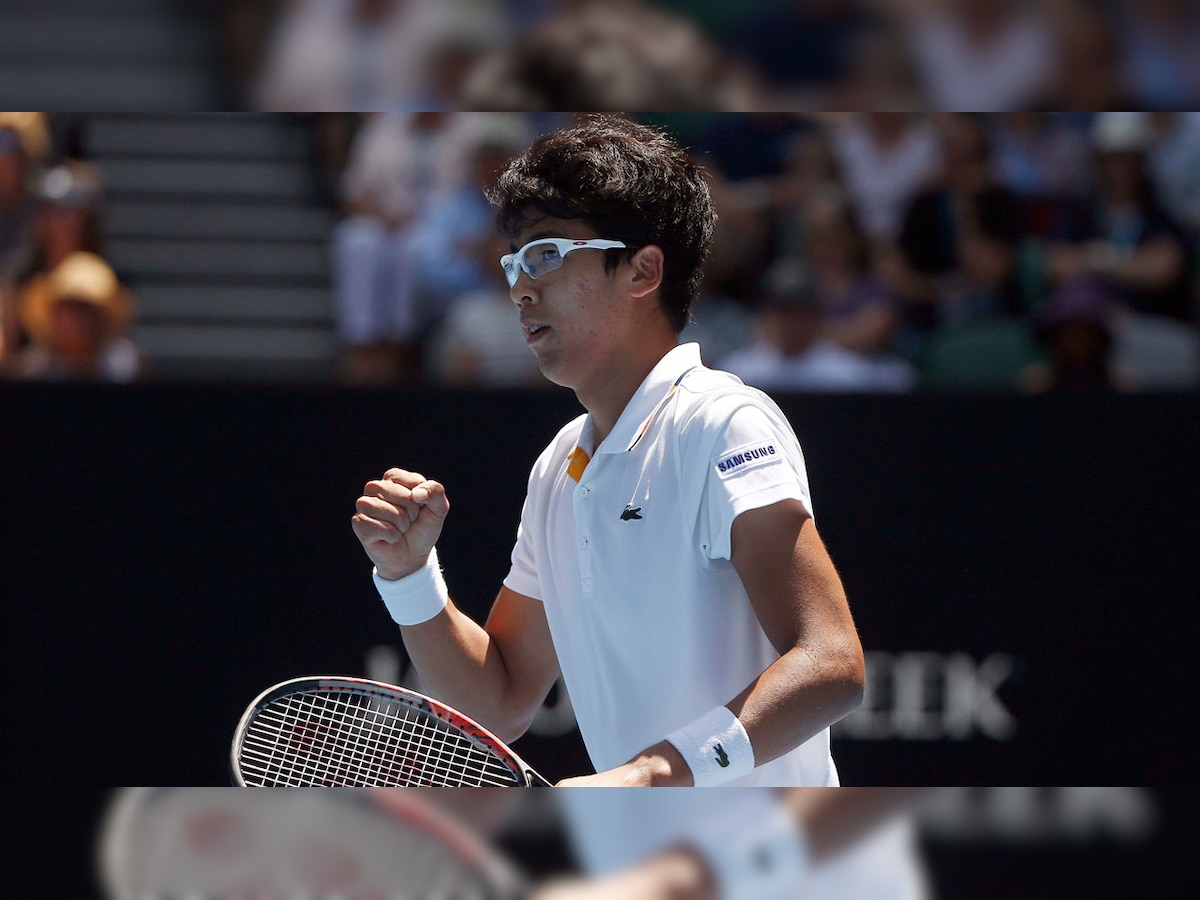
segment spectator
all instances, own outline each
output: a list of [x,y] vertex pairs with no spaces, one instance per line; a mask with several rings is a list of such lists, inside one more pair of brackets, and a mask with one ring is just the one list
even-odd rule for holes
[[50,136],[45,116],[39,112],[0,112],[0,358],[16,350],[19,342],[19,331],[16,312],[16,283],[19,276],[28,269],[33,253],[34,224],[38,202],[30,189],[30,181],[41,162],[50,150]]
[[285,9],[268,38],[262,69],[253,90],[258,109],[281,111],[368,111],[446,109],[451,107],[441,93],[452,79],[450,69],[461,68],[458,55],[466,49],[478,57],[503,36],[503,21],[494,0],[439,0],[435,3],[412,0],[296,0]]
[[12,377],[33,380],[78,380],[116,382],[129,382],[143,374],[144,365],[140,353],[126,334],[133,310],[132,298],[109,265],[98,255],[80,252],[71,255],[47,274],[35,277],[22,293],[20,303],[22,324],[33,342],[8,360],[5,373]]
[[926,331],[940,325],[960,326],[978,319],[1024,312],[1015,277],[1016,246],[1020,236],[1021,209],[1014,194],[994,181],[987,134],[978,118],[959,114],[948,120],[946,131],[946,163],[939,183],[917,195],[905,213],[898,241],[911,322]]
[[506,47],[487,57],[469,77],[461,105],[476,110],[714,110],[749,110],[758,108],[760,83],[732,61],[690,19],[637,0],[578,0],[564,3]]
[[849,201],[846,195],[841,172],[828,127],[815,127],[797,138],[787,159],[786,169],[773,185],[774,205],[778,207],[777,244],[780,253],[785,255],[802,245],[808,208],[807,200],[812,197],[839,194]]
[[333,297],[338,333],[345,348],[341,376],[345,382],[356,384],[390,383],[414,376],[418,362],[416,354],[417,312],[414,307],[411,272],[407,268],[406,244],[412,224],[422,215],[435,186],[445,183],[445,131],[450,113],[427,112],[406,114],[373,113],[368,116],[353,140],[348,164],[341,181],[342,218],[332,234]]
[[899,392],[911,390],[915,385],[915,372],[901,359],[881,356],[869,357],[848,350],[833,341],[821,337],[821,303],[807,270],[792,260],[778,262],[768,273],[755,310],[755,338],[751,345],[720,360],[716,367],[734,373],[746,383],[766,391]]
[[1050,84],[1054,61],[1051,29],[1039,7],[1016,0],[949,0],[917,15],[912,24],[912,43],[915,61],[923,77],[925,92],[933,109],[951,111],[997,111],[1028,108],[1044,96]]
[[827,186],[824,190],[813,192],[805,205],[802,236],[804,256],[811,263],[813,283],[820,305],[823,336],[844,348],[867,357],[882,356],[890,351],[898,329],[900,312],[899,297],[873,272],[871,249],[844,194],[840,189]]
[[36,182],[33,193],[39,203],[34,224],[34,256],[31,269],[43,272],[52,270],[72,253],[83,251],[99,254],[103,251],[101,216],[103,189],[99,172],[95,165],[78,159],[70,159],[43,172]]
[[912,55],[911,46],[897,28],[881,28],[869,31],[855,44],[844,77],[828,88],[826,101],[815,107],[838,110],[918,110],[932,108],[922,89],[920,74]]
[[844,80],[858,60],[863,43],[881,29],[881,21],[860,3],[852,0],[786,0],[780,3],[761,4],[752,8],[738,23],[725,44],[748,65],[754,67],[763,75],[778,102],[788,97],[793,103],[777,103],[775,108],[812,108],[814,100]]
[[455,118],[448,126],[441,144],[448,155],[443,183],[432,192],[419,218],[414,221],[405,246],[410,259],[405,269],[411,273],[418,335],[427,333],[461,296],[503,284],[496,264],[500,254],[480,256],[478,244],[494,234],[494,212],[484,195],[509,159],[526,148],[534,137],[522,113],[471,113]]
[[1046,217],[1049,208],[1065,199],[1080,199],[1092,188],[1091,165],[1086,136],[1062,114],[1030,111],[1014,111],[999,114],[992,120],[990,134],[994,174],[998,183],[1020,197],[1027,208],[1024,227],[1040,235],[1048,225]]
[[1126,0],[1120,6],[1119,18],[1123,46],[1121,71],[1136,109],[1153,110],[1170,110],[1189,109],[1200,97],[1200,12],[1192,0]]
[[922,115],[898,112],[871,112],[854,115],[834,126],[834,145],[840,167],[864,231],[873,243],[890,243],[897,235],[903,214],[913,196],[938,173],[943,155],[940,138],[934,124]]
[[12,273],[21,267],[31,248],[32,226],[37,201],[30,190],[30,180],[50,149],[50,138],[44,114],[37,112],[0,112],[0,273]]
[[799,196],[796,173],[790,168],[798,143],[813,130],[802,118],[784,113],[759,114],[718,114],[697,138],[695,151],[706,170],[718,214],[717,237],[705,271],[706,284],[727,297],[742,301],[753,292],[773,253],[776,219],[781,207]]
[[102,253],[99,208],[101,193],[98,173],[94,166],[80,160],[70,160],[43,171],[31,182],[29,193],[36,203],[29,246],[20,268],[10,273],[8,308],[13,311],[5,320],[9,327],[5,345],[10,352],[27,345],[29,337],[20,327],[14,305],[23,288],[34,276],[51,271],[73,253],[84,251],[98,254]]
[[285,4],[266,39],[261,72],[252,80],[257,109],[269,111],[308,111],[377,110],[391,107],[391,87],[408,83],[407,61],[399,51],[404,46],[403,25],[404,5],[393,0],[294,0]]
[[747,183],[779,176],[785,169],[798,140],[812,129],[802,117],[784,112],[767,113],[716,113],[711,116],[705,129],[697,136],[696,145],[703,153],[708,163],[717,166],[726,178],[736,183]]
[[1130,377],[1114,365],[1112,357],[1115,323],[1118,307],[1114,293],[1106,282],[1093,278],[1082,278],[1064,284],[1049,296],[1034,318],[1036,336],[1047,352],[1047,360],[1033,365],[1022,373],[1022,382],[1026,391],[1033,393],[1123,392],[1134,388]]
[[1144,113],[1105,113],[1097,116],[1092,134],[1092,143],[1098,177],[1098,191],[1089,202],[1067,208],[1053,232],[1049,258],[1051,279],[1059,285],[1088,276],[1105,279],[1118,289],[1125,305],[1136,311],[1190,320],[1193,314],[1189,266],[1190,250],[1185,233],[1156,201],[1147,170],[1147,155],[1153,145],[1153,136]]
[[1058,61],[1047,97],[1036,108],[1051,110],[1076,110],[1091,111],[1135,108],[1121,68],[1121,34],[1110,13],[1097,0],[1067,0],[1056,22],[1054,33],[1054,54]]

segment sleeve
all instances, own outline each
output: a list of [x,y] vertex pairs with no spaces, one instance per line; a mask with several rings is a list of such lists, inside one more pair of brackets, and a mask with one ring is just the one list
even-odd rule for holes
[[799,499],[811,518],[813,513],[805,464],[799,443],[787,420],[758,406],[742,406],[737,409],[718,430],[716,440],[710,444],[705,458],[692,460],[691,465],[706,467],[703,474],[690,469],[705,480],[697,518],[698,550],[710,560],[729,559],[731,555],[731,530],[733,522],[742,512],[771,505],[785,499]]
[[535,473],[531,475],[518,529],[516,542],[512,551],[510,571],[503,581],[504,586],[518,593],[538,600],[542,599],[535,540],[536,528],[533,522],[534,495],[536,468]]

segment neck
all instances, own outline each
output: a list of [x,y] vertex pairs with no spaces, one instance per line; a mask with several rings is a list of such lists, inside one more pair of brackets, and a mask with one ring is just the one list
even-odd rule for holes
[[623,360],[621,365],[611,367],[603,379],[576,389],[576,397],[588,412],[592,420],[596,446],[600,445],[612,430],[627,405],[639,387],[656,364],[678,344],[673,333],[669,341],[665,339],[646,344],[633,355]]

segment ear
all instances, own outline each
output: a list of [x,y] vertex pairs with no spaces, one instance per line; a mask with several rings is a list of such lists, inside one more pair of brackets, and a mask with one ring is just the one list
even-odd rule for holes
[[638,299],[648,296],[660,287],[664,275],[665,255],[659,246],[651,244],[643,247],[636,251],[631,260],[630,279],[632,295]]

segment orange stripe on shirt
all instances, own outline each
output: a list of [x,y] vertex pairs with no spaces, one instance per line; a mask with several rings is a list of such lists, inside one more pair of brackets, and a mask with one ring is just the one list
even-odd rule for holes
[[577,446],[568,454],[568,464],[567,473],[575,482],[579,482],[590,460],[589,455],[581,448]]

